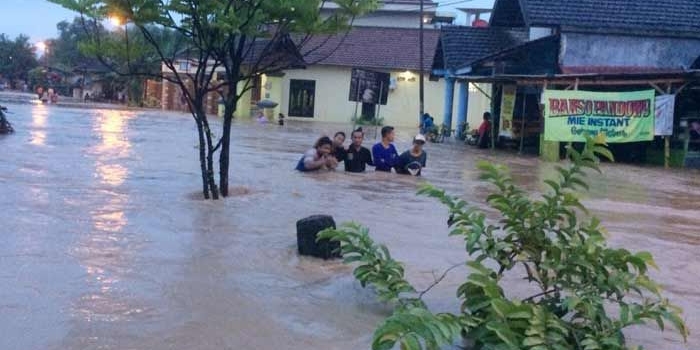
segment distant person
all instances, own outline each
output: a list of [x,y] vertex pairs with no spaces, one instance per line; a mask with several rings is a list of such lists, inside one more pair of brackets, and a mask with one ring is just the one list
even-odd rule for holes
[[262,111],[260,111],[256,118],[256,119],[259,124],[266,124],[268,121],[267,117],[266,117]]
[[346,172],[360,173],[366,171],[366,165],[374,166],[373,165],[371,152],[367,148],[362,146],[364,135],[362,128],[359,128],[351,133],[351,143],[347,150],[347,155],[344,161],[345,169]]
[[390,126],[385,126],[381,129],[382,141],[374,145],[372,149],[372,155],[376,171],[391,172],[391,169],[395,166],[398,159],[398,153],[393,144],[395,136],[394,128]]
[[395,169],[398,174],[403,174],[417,176],[421,176],[421,172],[422,168],[426,167],[427,154],[423,149],[426,142],[426,137],[420,134],[414,137],[412,149],[406,151],[400,155]]
[[333,154],[338,162],[342,162],[346,159],[347,153],[344,147],[344,143],[346,136],[345,132],[339,131],[334,135],[333,142]]
[[278,125],[283,126],[285,123],[285,115],[281,113],[279,113],[278,116]]
[[302,157],[295,168],[300,171],[305,172],[320,170],[332,170],[336,168],[338,163],[331,153],[333,142],[329,137],[324,136],[319,139],[313,148],[308,150]]
[[689,144],[688,149],[692,151],[700,151],[700,121],[694,121],[690,123],[689,132]]
[[434,123],[434,119],[430,114],[426,113],[424,113],[421,119],[420,132],[424,135],[429,133],[435,131],[436,128]]
[[483,120],[478,130],[478,139],[477,144],[479,148],[487,148],[490,142],[491,122],[491,116],[490,112],[485,112],[483,115]]

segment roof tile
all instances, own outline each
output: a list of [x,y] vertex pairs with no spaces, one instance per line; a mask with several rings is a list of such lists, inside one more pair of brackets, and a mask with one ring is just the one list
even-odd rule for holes
[[[407,28],[359,27],[353,27],[349,32],[329,36],[325,35],[315,36],[301,46],[301,51],[308,64],[330,65],[379,69],[402,70],[419,70],[419,29]],[[424,63],[423,68],[427,71],[431,67],[439,35],[439,31],[432,29],[424,29]]]
[[518,8],[518,3],[522,4],[524,20],[528,26],[555,26],[597,29],[611,29],[663,35],[700,37],[700,0],[657,0],[653,1],[645,0],[498,0],[494,6],[495,11],[491,21],[493,26],[522,26]]

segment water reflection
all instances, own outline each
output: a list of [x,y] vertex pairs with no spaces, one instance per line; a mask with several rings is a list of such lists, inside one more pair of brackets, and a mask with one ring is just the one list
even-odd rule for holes
[[129,259],[133,256],[131,236],[124,231],[128,224],[128,220],[125,210],[130,198],[122,188],[129,174],[125,161],[130,156],[132,146],[128,137],[128,122],[133,116],[129,113],[105,110],[99,112],[93,123],[93,130],[100,140],[98,144],[92,147],[89,153],[94,155],[95,175],[97,182],[94,187],[98,205],[91,210],[92,228],[81,243],[80,256],[87,273],[89,285],[94,287],[91,292],[82,296],[76,310],[85,321],[117,321],[133,313],[133,308],[123,299],[123,291],[117,287],[125,274],[131,270]]
[[30,144],[40,146],[44,146],[46,141],[46,130],[48,111],[46,106],[42,104],[35,104],[33,108],[31,113],[32,117],[30,132]]

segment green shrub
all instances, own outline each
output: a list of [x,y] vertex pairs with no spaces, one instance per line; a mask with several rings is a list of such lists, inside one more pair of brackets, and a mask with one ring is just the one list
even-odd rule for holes
[[[348,263],[360,262],[354,273],[363,286],[373,286],[383,301],[395,303],[395,312],[379,326],[374,335],[373,349],[391,349],[398,343],[402,349],[437,349],[465,338],[474,343],[473,349],[585,350],[606,349],[630,349],[622,331],[629,326],[655,321],[662,330],[668,322],[686,339],[688,331],[681,317],[681,310],[662,297],[660,288],[647,274],[649,267],[656,267],[651,253],[608,248],[600,221],[594,217],[590,218],[577,196],[578,191],[587,189],[585,168],[598,171],[598,155],[613,158],[606,148],[589,139],[583,151],[579,152],[569,147],[567,152],[571,162],[568,167],[557,167],[559,178],[545,181],[551,190],[536,199],[516,186],[506,168],[485,163],[478,164],[482,178],[496,188],[487,198],[487,203],[501,214],[497,221],[488,220],[483,212],[460,199],[430,185],[423,186],[418,193],[440,200],[449,210],[452,235],[464,238],[466,251],[471,259],[466,264],[469,268],[468,278],[457,290],[462,312],[457,314],[432,314],[421,300],[426,291],[418,293],[405,278],[402,265],[391,258],[387,248],[372,242],[367,229],[355,224],[346,224],[335,230],[325,230],[318,238],[340,241],[342,254]],[[525,282],[537,287],[537,294],[521,299],[506,295],[502,286],[503,276],[521,276]]]

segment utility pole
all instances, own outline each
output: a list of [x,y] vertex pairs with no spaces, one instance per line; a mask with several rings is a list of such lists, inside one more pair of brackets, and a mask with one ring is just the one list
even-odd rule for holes
[[420,15],[419,38],[419,124],[422,119],[424,112],[424,0],[420,0]]

